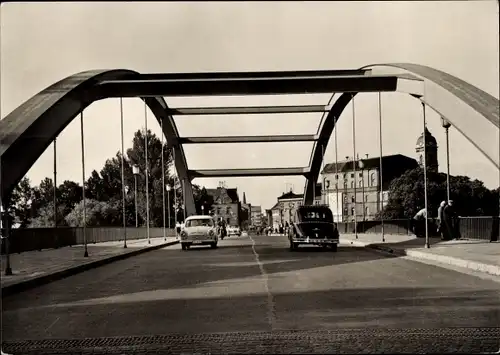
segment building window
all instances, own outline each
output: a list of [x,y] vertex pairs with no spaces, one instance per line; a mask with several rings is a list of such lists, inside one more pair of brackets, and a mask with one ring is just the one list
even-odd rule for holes
[[354,178],[354,173],[351,173],[351,178]]
[[368,202],[368,195],[365,195],[365,202]]
[[351,181],[351,188],[354,188],[354,181]]
[[368,216],[369,216],[369,207],[365,207],[365,215]]
[[359,180],[359,187],[362,187],[363,186],[362,181],[363,180]]
[[359,174],[360,179],[361,178],[363,177],[363,173],[361,171]]
[[375,173],[372,173],[370,179],[370,186],[372,186],[372,188],[375,184]]
[[355,213],[355,209],[353,206],[351,209],[351,213],[354,217]]
[[347,174],[344,173],[343,175],[343,179],[346,180],[347,178]]
[[338,189],[338,183],[335,183],[335,189]]
[[337,175],[336,173],[335,178],[337,181],[339,177],[338,178],[338,174]]
[[226,209],[226,214],[230,214],[231,213],[231,209],[232,208],[228,207]]
[[221,208],[217,207],[217,215],[220,215],[221,213]]
[[351,202],[355,202],[355,196],[352,196],[351,198]]

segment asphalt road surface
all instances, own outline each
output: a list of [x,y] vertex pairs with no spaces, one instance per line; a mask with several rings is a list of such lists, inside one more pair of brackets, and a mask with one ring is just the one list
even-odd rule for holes
[[500,283],[401,258],[385,256],[377,252],[349,246],[341,246],[336,253],[315,247],[302,247],[296,252],[289,251],[286,238],[250,235],[230,238],[220,241],[218,250],[201,247],[182,252],[179,245],[147,253],[110,264],[3,299],[2,305],[3,351],[15,354],[80,353],[133,354],[186,353],[339,353],[497,352],[500,346]]

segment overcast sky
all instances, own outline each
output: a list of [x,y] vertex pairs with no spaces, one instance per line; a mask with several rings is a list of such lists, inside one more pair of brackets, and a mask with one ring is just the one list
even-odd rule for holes
[[[428,65],[457,76],[499,98],[499,6],[497,1],[359,2],[339,2],[143,3],[3,3],[1,8],[1,118],[33,95],[66,76],[90,69],[125,68],[145,73],[170,72],[341,69],[354,69],[370,63],[391,62],[407,62]],[[313,143],[302,143],[239,144],[235,145],[190,145],[185,147],[189,169],[307,166]],[[188,136],[315,133],[321,114],[234,117],[181,117],[175,119],[182,136]],[[415,142],[422,129],[422,114],[419,102],[403,94],[383,94],[383,155],[401,153],[415,158]],[[85,112],[86,166],[87,177],[93,169],[100,170],[107,158],[113,156],[120,149],[119,106],[117,98],[93,103]],[[489,188],[499,187],[499,171],[458,132],[450,129],[451,173],[482,179]],[[237,187],[240,195],[245,191],[249,202],[270,208],[285,189],[286,183],[293,184],[295,192],[303,193],[304,178],[225,178],[228,187]],[[363,94],[356,97],[356,145],[359,155],[379,156],[377,94]],[[81,181],[79,122],[75,119],[58,138],[58,180]],[[308,97],[268,98],[197,99],[166,98],[170,106],[288,105],[327,103],[328,94]],[[130,146],[134,131],[144,126],[143,107],[139,99],[125,99],[125,144]],[[350,105],[344,112],[338,127],[339,159],[352,154],[352,109]],[[46,176],[52,177],[52,147],[50,147],[29,171],[28,176],[36,185]],[[428,126],[442,148],[439,153],[440,170],[445,170],[444,131],[436,114],[428,112]],[[326,153],[326,162],[335,161],[333,135]],[[214,188],[220,179],[196,179],[195,183]],[[159,135],[161,129],[150,114],[148,126]]]

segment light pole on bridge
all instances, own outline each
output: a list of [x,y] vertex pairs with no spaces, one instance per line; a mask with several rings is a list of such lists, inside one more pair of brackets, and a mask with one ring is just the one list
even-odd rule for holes
[[[171,224],[170,207],[170,192],[172,188],[170,185],[171,184],[166,184],[167,198],[167,207],[168,223],[168,227],[170,231],[171,229]],[[165,239],[166,241],[166,238]]]
[[137,165],[133,165],[132,168],[133,173],[134,177],[134,194],[135,214],[135,225],[137,229],[138,227],[138,218],[137,199],[137,178],[140,172],[139,168]]
[[124,173],[124,131],[123,108],[123,100],[120,96],[119,105],[120,103],[120,117],[121,139],[121,172],[122,194],[122,216],[123,220],[124,238],[124,248],[127,248],[127,234],[126,211],[126,189]]
[[83,109],[80,114],[81,132],[81,148],[82,170],[82,188],[83,210],[83,229],[84,251],[84,257],[88,257],[87,238],[86,221],[87,223],[86,212],[86,207],[85,180],[85,152],[84,129],[84,124]]
[[446,144],[446,153],[447,173],[447,200],[449,203],[450,199],[450,173],[449,152],[449,128],[451,127],[451,123],[444,118],[442,116],[441,119],[442,127],[445,128]]

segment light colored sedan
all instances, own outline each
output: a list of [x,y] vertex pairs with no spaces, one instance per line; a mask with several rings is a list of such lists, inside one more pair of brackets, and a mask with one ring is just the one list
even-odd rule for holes
[[195,245],[210,245],[211,248],[216,248],[218,243],[218,238],[215,224],[211,216],[203,215],[189,216],[185,221],[185,223],[180,235],[181,239],[181,244],[182,250],[186,250]]
[[232,226],[228,228],[228,236],[234,235],[239,236],[241,236],[241,231],[239,227],[237,226]]

